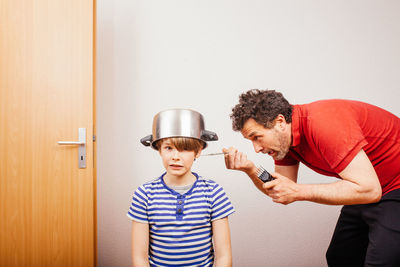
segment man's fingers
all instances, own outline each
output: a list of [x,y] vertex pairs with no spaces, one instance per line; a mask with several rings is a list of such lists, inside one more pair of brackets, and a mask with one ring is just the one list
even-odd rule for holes
[[235,167],[241,167],[241,165],[243,154],[242,152],[237,152],[236,155],[234,162]]
[[237,151],[237,149],[230,147],[229,149],[223,148],[223,152],[227,154],[224,155],[225,164],[228,169],[233,169],[234,167],[235,158]]
[[263,188],[267,190],[271,189],[277,185],[278,184],[278,180],[276,179],[271,181],[270,181],[263,184]]
[[230,168],[234,168],[235,166],[235,159],[237,152],[237,150],[233,149],[229,151],[228,156],[228,163],[230,167]]

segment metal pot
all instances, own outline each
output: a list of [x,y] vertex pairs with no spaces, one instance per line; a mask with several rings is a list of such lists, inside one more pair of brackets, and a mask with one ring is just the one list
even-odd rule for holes
[[170,109],[168,110],[162,111],[155,115],[154,120],[153,118],[152,134],[145,137],[140,140],[141,143],[146,146],[151,146],[156,150],[155,143],[161,139],[172,137],[188,137],[198,139],[204,141],[204,149],[207,145],[206,141],[214,141],[218,140],[217,134],[213,132],[205,130],[203,116],[199,112],[188,109]]

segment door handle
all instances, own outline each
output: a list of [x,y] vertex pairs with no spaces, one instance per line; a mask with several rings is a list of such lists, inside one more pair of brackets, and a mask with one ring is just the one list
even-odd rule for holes
[[78,164],[79,168],[86,168],[86,128],[79,128],[78,131],[78,141],[58,141],[58,144],[61,145],[78,145]]

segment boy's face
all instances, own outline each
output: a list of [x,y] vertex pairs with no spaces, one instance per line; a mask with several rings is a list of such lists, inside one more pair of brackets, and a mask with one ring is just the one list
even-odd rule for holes
[[176,148],[172,143],[172,142],[167,139],[162,142],[159,150],[164,166],[168,174],[177,177],[181,177],[189,173],[190,173],[193,162],[200,154],[201,150],[196,155],[194,151],[189,151],[185,150],[179,151]]

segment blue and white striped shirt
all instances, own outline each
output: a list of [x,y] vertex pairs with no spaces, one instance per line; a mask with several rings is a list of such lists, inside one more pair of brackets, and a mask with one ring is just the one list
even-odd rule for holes
[[193,173],[197,179],[191,189],[182,195],[165,185],[163,178],[165,172],[162,176],[139,187],[135,192],[133,196],[131,206],[127,214],[129,218],[136,221],[149,224],[150,237],[149,260],[151,266],[213,266],[214,254],[212,243],[212,235],[211,222],[215,220],[227,217],[235,211],[226,194],[221,186],[211,180],[207,180]]

